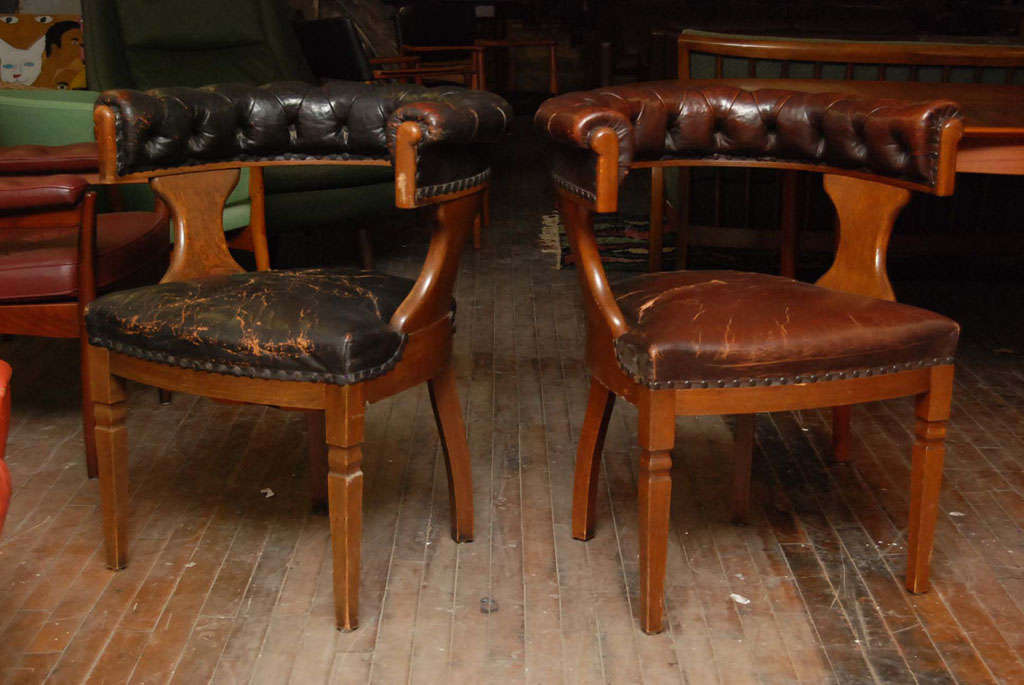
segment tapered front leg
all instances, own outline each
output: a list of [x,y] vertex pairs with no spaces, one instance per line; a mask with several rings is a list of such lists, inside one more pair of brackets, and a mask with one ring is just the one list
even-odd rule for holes
[[126,395],[123,380],[110,375],[109,352],[105,349],[89,346],[85,362],[89,365],[87,376],[90,382],[102,510],[103,514],[106,560],[108,567],[121,570],[126,564],[128,497],[127,446],[124,424]]
[[343,386],[325,386],[325,416],[328,457],[328,488],[330,521],[333,555],[333,576],[337,627],[343,630],[354,630],[358,625],[358,599],[360,564],[363,473],[361,469],[365,405],[363,384]]
[[600,463],[605,436],[614,405],[615,396],[597,381],[592,379],[590,387],[588,402],[577,451],[575,470],[575,481],[573,498],[572,523],[573,537],[580,540],[590,539],[594,533],[596,504],[597,497]]
[[674,391],[647,391],[641,394],[639,404],[639,444],[641,449],[639,468],[639,518],[641,593],[641,626],[646,633],[659,633],[663,627],[663,605],[671,492],[671,452],[675,436]]
[[852,405],[832,407],[832,435],[833,461],[840,463],[849,462],[851,435]]
[[463,419],[452,367],[449,363],[440,373],[428,382],[428,388],[445,458],[448,477],[452,539],[458,542],[464,542],[473,540],[473,500],[470,456]]
[[314,514],[324,514],[328,512],[328,461],[327,446],[325,442],[325,411],[315,410],[307,412],[307,420],[309,473],[311,508]]
[[951,404],[953,373],[953,366],[940,366],[932,369],[930,391],[917,398],[915,436],[912,453],[910,512],[908,524],[908,550],[906,584],[908,590],[915,593],[926,592],[929,588],[929,574],[941,483],[945,448],[944,443]]
[[749,515],[750,485],[756,414],[752,414],[736,415],[736,422],[734,440],[734,470],[732,504],[732,519],[734,523],[745,523]]
[[80,366],[83,431],[83,435],[86,457],[87,476],[91,479],[98,477],[98,463],[94,411],[90,378],[89,347],[83,325],[83,329],[80,335]]

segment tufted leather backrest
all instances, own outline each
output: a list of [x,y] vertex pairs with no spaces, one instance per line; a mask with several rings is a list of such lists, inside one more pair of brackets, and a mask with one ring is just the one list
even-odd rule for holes
[[[619,175],[621,181],[634,161],[670,158],[775,160],[859,170],[933,187],[938,179],[940,140],[945,124],[959,115],[956,103],[944,101],[922,103],[893,100],[864,100],[834,93],[808,93],[786,90],[745,91],[728,85],[696,88],[678,82],[655,82],[567,94],[547,100],[536,113],[535,123],[553,139],[589,151],[591,135],[600,128],[611,128],[619,139]],[[555,168],[560,182],[583,195],[593,194],[593,172],[585,167],[593,162],[592,156],[565,150]]]
[[436,195],[461,189],[480,181],[489,168],[482,148],[502,136],[513,112],[506,102],[492,93],[455,88],[429,88],[421,86],[333,81],[320,86],[291,82],[254,86],[235,84],[210,86],[199,89],[169,88],[146,91],[116,90],[103,93],[96,103],[115,112],[116,140],[116,167],[119,175],[227,161],[242,161],[326,159],[365,160],[392,159],[398,126],[407,120],[419,125],[422,135],[418,145],[417,192]]

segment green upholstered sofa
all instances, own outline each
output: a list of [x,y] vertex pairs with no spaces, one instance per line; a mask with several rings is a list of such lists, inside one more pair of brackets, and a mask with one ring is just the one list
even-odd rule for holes
[[[87,78],[90,89],[97,91],[119,88],[145,89],[169,86],[196,86],[232,82],[258,84],[276,81],[315,81],[292,28],[286,0],[82,0],[86,49]],[[266,221],[269,234],[318,225],[344,225],[354,219],[394,212],[393,172],[387,167],[273,167],[265,170]]]

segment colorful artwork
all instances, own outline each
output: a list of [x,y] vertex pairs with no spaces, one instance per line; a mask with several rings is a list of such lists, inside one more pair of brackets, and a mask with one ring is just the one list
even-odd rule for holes
[[85,88],[84,45],[80,15],[0,14],[0,87]]

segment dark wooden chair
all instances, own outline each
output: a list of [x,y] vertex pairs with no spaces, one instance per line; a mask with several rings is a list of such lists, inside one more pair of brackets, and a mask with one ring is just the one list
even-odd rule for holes
[[[127,450],[124,422],[125,379],[212,398],[308,411],[326,439],[327,450],[311,449],[313,501],[328,500],[333,550],[337,626],[350,630],[357,626],[362,494],[362,449],[365,406],[423,382],[428,384],[448,467],[453,539],[472,540],[472,496],[469,455],[450,359],[454,324],[453,291],[460,253],[475,219],[490,175],[484,148],[503,134],[511,114],[505,102],[493,94],[467,90],[330,82],[321,87],[286,83],[257,86],[227,85],[198,90],[112,91],[101,95],[95,113],[101,180],[112,183],[146,180],[171,211],[175,242],[170,267],[159,285],[98,298],[88,308],[89,362],[95,415],[107,559],[110,568],[123,568],[127,559]],[[397,207],[431,207],[437,216],[428,254],[416,281],[365,270],[334,268],[244,273],[229,255],[221,226],[221,206],[239,177],[239,167],[305,164],[393,165]]]
[[[686,30],[678,35],[678,80],[739,78],[863,80],[990,83],[994,86],[1024,82],[1024,45],[905,41],[840,40],[833,38],[794,38],[731,34]],[[756,229],[774,224],[776,217],[759,217],[751,211],[752,181],[750,169],[741,172],[717,170],[709,181],[712,207],[701,239],[725,242],[720,236],[729,232],[732,245],[764,245]],[[691,224],[690,198],[696,185],[688,170],[680,169],[677,175],[677,202],[665,204],[665,180],[658,170],[652,170],[650,270],[659,271],[665,224],[669,224],[677,233],[676,262],[680,269],[685,263],[688,245],[699,229]],[[780,274],[793,278],[798,261],[800,228],[809,215],[812,196],[807,182],[799,172],[783,171],[779,176],[779,226]],[[734,218],[726,232],[725,205],[743,196],[745,208],[738,226]]]
[[11,406],[10,391],[9,387],[11,376],[11,367],[5,362],[0,359],[0,532],[2,532],[7,513],[12,492],[12,486],[10,474],[4,459],[6,450],[7,437],[9,429]]
[[[740,90],[723,86],[695,89],[662,81],[565,95],[547,101],[536,114],[537,125],[558,143],[552,153],[560,209],[579,268],[587,321],[586,362],[593,379],[578,449],[573,510],[573,536],[584,540],[594,535],[599,456],[616,395],[639,407],[639,518],[642,625],[646,632],[660,632],[676,415],[737,414],[734,516],[747,513],[754,413],[849,405],[909,395],[917,397],[906,586],[913,592],[926,591],[953,377],[952,359],[958,334],[958,324],[934,313],[896,303],[884,267],[891,218],[915,191],[943,195],[952,193],[956,146],[963,128],[953,102],[860,101],[835,94]],[[616,211],[619,182],[633,169],[678,167],[800,168],[825,174],[825,186],[838,212],[840,237],[832,267],[814,286],[778,276],[728,271],[682,271],[647,274],[610,286],[602,267],[592,227],[593,213]]]
[[399,7],[395,15],[395,29],[400,52],[404,55],[422,57],[421,68],[434,63],[438,66],[468,64],[472,65],[472,87],[484,89],[489,85],[486,75],[486,51],[495,49],[506,51],[506,95],[516,89],[516,65],[512,52],[523,48],[536,47],[546,48],[548,53],[548,90],[550,94],[558,93],[557,41],[552,39],[527,39],[517,40],[493,38],[477,38],[474,31],[475,15],[473,5],[431,1],[408,4]]
[[[80,338],[84,358],[86,343],[81,313],[98,292],[155,281],[166,266],[170,247],[167,212],[160,204],[155,212],[122,212],[96,215],[96,193],[89,189],[89,177],[95,178],[97,163],[96,145],[90,143],[51,147],[26,145],[0,149],[0,333],[63,338]],[[82,364],[82,407],[88,476],[97,475],[95,443],[92,438],[92,404],[88,394],[87,366]]]

